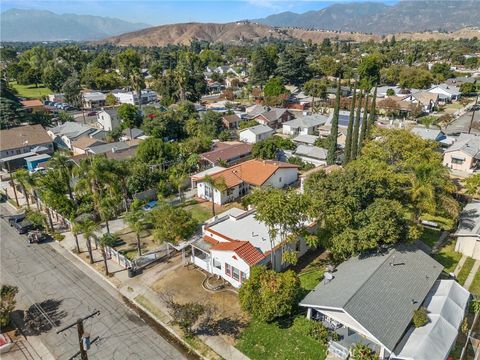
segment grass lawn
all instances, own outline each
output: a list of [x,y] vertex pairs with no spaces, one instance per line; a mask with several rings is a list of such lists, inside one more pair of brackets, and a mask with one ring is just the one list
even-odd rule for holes
[[[268,323],[257,321],[252,321],[244,331],[235,346],[252,360],[281,359],[285,360],[292,359],[301,359],[305,360],[310,359],[321,360],[326,358],[326,349],[324,345],[312,338],[299,333],[293,326],[283,326],[276,322]],[[303,317],[305,315],[298,315]]]
[[477,271],[473,280],[472,284],[471,284],[469,289],[468,289],[470,292],[478,297],[480,297],[480,271]]
[[470,273],[475,261],[473,258],[466,258],[465,262],[463,266],[459,272],[457,276],[457,278],[458,282],[463,286],[467,278]]
[[318,284],[323,277],[324,271],[325,273],[325,269],[324,267],[316,266],[318,267],[313,267],[306,269],[301,273],[299,275],[300,280],[302,288],[309,291],[314,289],[317,284]]
[[444,266],[444,271],[448,273],[453,272],[455,268],[462,256],[460,253],[454,251],[455,245],[455,239],[450,239],[438,252],[433,255],[434,258]]
[[194,219],[201,223],[205,222],[207,220],[212,217],[212,215],[211,210],[206,207],[205,205],[199,204],[192,204],[194,205],[189,205],[184,208],[185,210],[189,211]]
[[49,88],[45,87],[41,84],[40,83],[37,89],[34,85],[20,85],[15,82],[11,82],[10,85],[18,92],[18,96],[20,97],[31,98],[40,98],[49,94],[50,94],[54,93]]
[[433,247],[439,239],[441,231],[437,229],[425,228],[424,229],[421,238],[421,240],[431,248],[433,248]]
[[432,221],[438,223],[440,228],[447,231],[451,230],[454,226],[455,225],[453,220],[452,219],[440,216],[436,216],[425,214],[426,215],[422,215],[421,220]]

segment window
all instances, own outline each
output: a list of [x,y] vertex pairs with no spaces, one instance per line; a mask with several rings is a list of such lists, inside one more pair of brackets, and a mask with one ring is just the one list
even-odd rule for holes
[[233,275],[232,276],[234,280],[239,281],[240,279],[240,273],[239,269],[238,269],[234,267],[232,267],[233,271]]
[[240,273],[241,275],[241,281],[242,283],[247,280],[246,273],[242,272]]
[[281,184],[282,180],[282,177],[279,177],[279,181]]
[[213,266],[216,268],[221,270],[222,266],[221,267],[221,263],[218,259],[214,258],[213,261]]
[[229,276],[231,276],[232,270],[232,268],[230,264],[226,263],[225,264],[225,274]]
[[458,165],[464,164],[462,163],[466,160],[463,159],[452,157],[452,164],[460,164]]

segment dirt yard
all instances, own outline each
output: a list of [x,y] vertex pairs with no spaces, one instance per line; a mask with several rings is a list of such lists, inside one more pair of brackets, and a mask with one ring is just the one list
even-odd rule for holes
[[[125,243],[125,244],[115,247],[115,249],[119,251],[129,259],[131,260],[135,259],[138,255],[136,234],[127,227],[119,231],[115,232]],[[160,245],[154,242],[153,238],[149,230],[143,230],[140,237],[141,241],[141,248],[143,254],[159,249]]]
[[237,293],[230,290],[225,290],[217,292],[206,291],[202,286],[205,276],[203,272],[192,267],[184,267],[182,266],[170,272],[152,285],[152,289],[161,294],[170,294],[177,303],[195,302],[212,306],[213,308],[213,318],[218,326],[223,328],[219,335],[222,335],[229,343],[233,344],[236,336],[238,336],[240,329],[248,322],[248,316],[241,311]]

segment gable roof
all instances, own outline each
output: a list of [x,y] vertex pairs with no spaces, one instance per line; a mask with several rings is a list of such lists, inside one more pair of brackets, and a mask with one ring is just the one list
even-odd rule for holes
[[460,215],[459,223],[456,231],[454,235],[457,236],[476,236],[480,237],[480,200],[473,200],[465,206]]
[[433,129],[421,127],[415,127],[411,129],[412,133],[426,140],[436,140],[444,134],[440,129]]
[[92,127],[79,123],[73,121],[69,121],[55,127],[49,129],[53,134],[61,137],[65,136],[71,139],[74,139],[81,136],[82,134],[91,133],[95,131],[96,129]]
[[298,145],[294,153],[296,155],[308,157],[315,159],[322,160],[326,160],[328,151],[325,149],[320,147],[314,146],[302,145]]
[[434,86],[430,89],[427,91],[431,91],[437,88],[453,96],[457,96],[461,94],[459,88],[453,85],[450,85],[444,83]]
[[250,131],[256,135],[265,134],[265,133],[274,132],[274,130],[268,126],[266,125],[261,124],[251,127],[247,128],[241,131],[242,132]]
[[128,149],[137,147],[140,142],[141,141],[135,140],[129,140],[127,141],[122,141],[111,143],[106,143],[94,146],[88,148],[89,152],[95,154],[101,154],[109,152],[114,152],[127,150]]
[[219,143],[215,145],[213,150],[201,154],[202,158],[203,158],[216,165],[220,160],[227,161],[244,156],[251,154],[252,148],[252,144],[238,143],[233,144],[229,143]]
[[304,135],[299,135],[292,139],[292,141],[298,143],[302,143],[310,145],[314,145],[315,141],[320,138],[319,137],[314,135],[302,134]]
[[44,144],[52,142],[51,138],[42,126],[38,124],[34,125],[27,125],[6,129],[0,130],[0,140],[1,150],[8,150],[12,149],[21,148],[25,146],[32,146]]
[[85,149],[92,146],[98,145],[105,144],[105,142],[101,140],[97,140],[99,139],[84,136],[72,142],[72,146],[81,149]]
[[438,102],[439,96],[439,94],[426,91],[420,91],[415,93],[411,94],[412,97],[416,99],[419,103],[425,106],[430,104],[431,100],[433,103]]
[[328,118],[328,117],[318,114],[314,114],[316,115],[309,115],[300,117],[283,123],[284,127],[286,125],[291,127],[300,128],[308,128],[323,125],[327,122]]
[[392,351],[400,340],[411,321],[414,310],[418,309],[442,271],[443,266],[417,247],[413,246],[398,246],[397,248],[381,254],[352,258],[340,264],[333,274],[334,279],[326,283],[322,281],[299,304],[306,307],[330,307],[343,309],[388,349]]
[[274,122],[281,118],[288,110],[284,108],[272,108],[270,111],[264,112],[254,117],[257,118],[261,117],[264,118],[268,123],[273,122]]
[[227,115],[223,116],[222,120],[230,124],[240,122],[241,120],[239,116],[235,114],[231,114],[233,115]]
[[294,168],[298,169],[298,166],[293,164],[283,162],[268,160],[262,160],[252,159],[218,172],[210,176],[214,179],[223,178],[227,187],[230,188],[245,182],[251,185],[258,186],[262,185],[278,170],[282,168]]
[[473,134],[466,134],[462,133],[457,139],[444,153],[455,151],[461,151],[468,155],[477,159],[480,159],[480,136]]

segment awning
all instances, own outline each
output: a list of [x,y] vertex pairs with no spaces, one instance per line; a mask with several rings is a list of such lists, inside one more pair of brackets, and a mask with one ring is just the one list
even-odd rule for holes
[[455,341],[458,334],[458,330],[463,320],[466,307],[470,296],[469,292],[453,280],[440,280],[435,283],[424,303],[423,306],[427,308],[429,321],[426,325],[418,328],[411,328],[404,337],[396,348],[392,357],[397,359],[414,360],[441,360],[446,359]]

